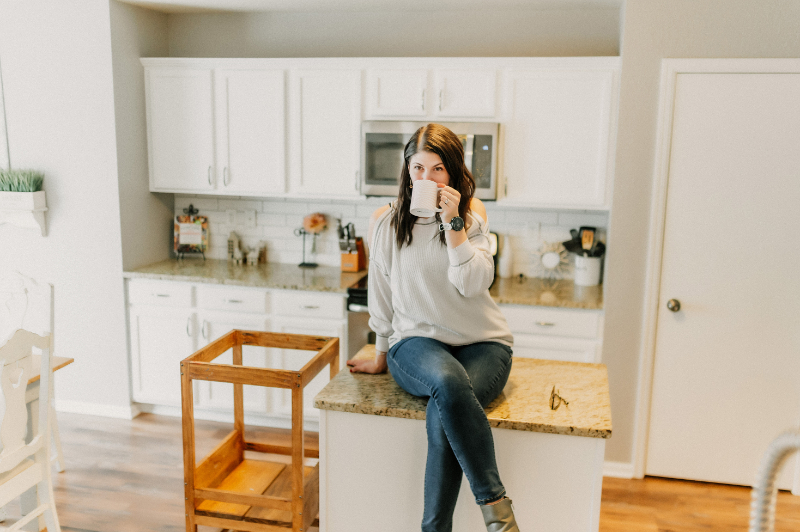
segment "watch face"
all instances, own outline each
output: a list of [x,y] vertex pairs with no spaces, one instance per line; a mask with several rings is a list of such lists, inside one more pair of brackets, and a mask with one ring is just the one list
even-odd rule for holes
[[454,231],[460,231],[464,226],[464,222],[462,218],[457,216],[453,218],[452,219],[450,223]]

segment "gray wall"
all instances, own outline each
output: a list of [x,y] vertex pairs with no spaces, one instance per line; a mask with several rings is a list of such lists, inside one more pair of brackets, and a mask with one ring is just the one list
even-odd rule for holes
[[114,87],[117,158],[119,181],[119,197],[123,270],[129,270],[170,257],[174,200],[173,194],[155,194],[149,192],[148,158],[146,133],[144,76],[139,57],[168,56],[167,31],[167,15],[110,0],[111,45]]
[[230,14],[177,14],[169,16],[169,52],[172,57],[352,57],[553,56],[617,56],[619,49],[619,9],[615,7],[577,8],[564,9],[406,12],[398,11]]
[[647,0],[628,0],[625,7],[623,33],[620,108],[615,181],[605,280],[606,323],[603,360],[609,369],[614,435],[607,445],[606,460],[631,462],[634,441],[636,397],[638,382],[638,359],[640,350],[645,276],[661,62],[661,58],[713,58],[800,57],[800,2],[793,0],[703,0],[673,0],[662,2]]

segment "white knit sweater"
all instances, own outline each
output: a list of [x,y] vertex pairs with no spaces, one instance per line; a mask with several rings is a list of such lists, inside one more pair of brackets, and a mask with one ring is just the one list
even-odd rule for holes
[[467,231],[468,240],[452,250],[439,241],[438,221],[419,219],[412,231],[413,237],[411,245],[397,249],[395,232],[390,222],[392,207],[379,216],[374,226],[370,249],[368,288],[369,325],[376,334],[376,350],[385,352],[400,339],[415,336],[432,338],[450,345],[465,345],[483,341],[495,341],[509,346],[513,345],[513,337],[505,319],[496,303],[491,298],[488,290],[494,275],[493,261],[490,253],[487,223],[477,214],[471,213],[471,223]]

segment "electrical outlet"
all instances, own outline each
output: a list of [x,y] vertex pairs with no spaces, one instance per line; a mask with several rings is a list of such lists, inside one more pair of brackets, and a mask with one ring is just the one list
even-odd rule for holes
[[241,212],[237,213],[240,217],[238,225],[251,228],[256,228],[256,210],[249,210]]
[[227,217],[227,221],[228,225],[235,225],[236,223],[236,211],[234,210],[226,210]]

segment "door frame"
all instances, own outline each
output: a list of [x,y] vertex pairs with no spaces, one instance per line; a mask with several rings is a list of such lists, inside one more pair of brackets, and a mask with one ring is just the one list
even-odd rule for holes
[[[662,59],[652,187],[646,268],[644,310],[639,358],[639,366],[633,452],[633,468],[634,478],[643,478],[645,473],[654,370],[658,307],[661,277],[668,182],[677,76],[684,73],[800,73],[800,59],[738,59],[714,58],[710,59]],[[800,495],[800,460],[797,459],[792,491],[793,495]]]

